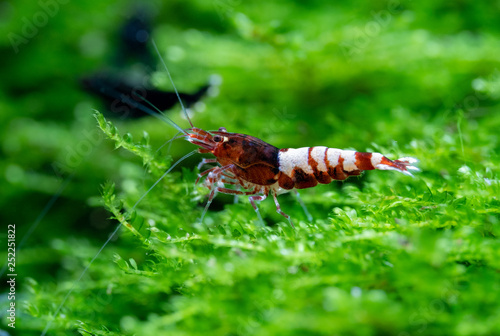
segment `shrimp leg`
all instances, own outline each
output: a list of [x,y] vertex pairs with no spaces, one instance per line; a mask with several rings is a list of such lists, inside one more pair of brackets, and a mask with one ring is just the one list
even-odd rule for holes
[[277,194],[276,192],[272,192],[276,207],[276,211],[287,219],[292,228],[295,229],[295,227],[293,224],[291,218],[290,220],[290,216],[283,212],[277,198]]
[[295,189],[293,190],[297,200],[301,206],[309,222],[311,222],[313,221],[313,217],[312,216],[307,209],[307,208],[304,203],[300,196],[299,192]]

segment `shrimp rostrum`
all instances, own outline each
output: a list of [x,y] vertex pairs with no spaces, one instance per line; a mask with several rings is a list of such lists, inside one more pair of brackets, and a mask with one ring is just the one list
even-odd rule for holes
[[[319,184],[327,184],[335,180],[344,180],[351,176],[360,175],[362,171],[375,169],[384,170],[395,170],[412,177],[410,170],[419,170],[413,164],[417,159],[407,157],[392,161],[379,153],[369,153],[318,146],[317,147],[289,148],[280,149],[255,137],[243,134],[227,132],[225,128],[221,128],[217,131],[208,132],[199,128],[191,127],[185,136],[186,140],[200,147],[198,153],[212,153],[216,159],[203,159],[198,168],[209,163],[218,163],[219,165],[200,173],[198,180],[205,176],[204,185],[210,189],[206,210],[218,192],[226,194],[241,195],[248,195],[251,204],[261,220],[256,201],[261,201],[272,195],[278,212],[286,218],[293,227],[290,216],[283,212],[276,196],[288,191],[313,187]],[[234,188],[228,188],[231,184]]]

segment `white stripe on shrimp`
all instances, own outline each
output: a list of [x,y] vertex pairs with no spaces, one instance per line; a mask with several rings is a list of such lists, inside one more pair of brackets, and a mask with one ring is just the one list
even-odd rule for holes
[[288,176],[291,176],[294,169],[298,168],[302,169],[305,173],[310,174],[314,173],[312,169],[308,163],[309,151],[309,147],[304,147],[296,149],[290,148],[286,151],[280,151],[278,157],[279,163],[279,167],[280,171],[284,173]]
[[326,155],[328,148],[324,146],[316,146],[318,147],[313,147],[310,154],[312,159],[316,162],[317,162],[317,168],[318,170],[323,172],[327,172],[328,168],[325,161]]

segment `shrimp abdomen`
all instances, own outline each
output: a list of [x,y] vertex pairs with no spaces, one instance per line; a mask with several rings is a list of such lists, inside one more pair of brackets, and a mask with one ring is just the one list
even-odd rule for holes
[[369,153],[318,146],[319,147],[306,147],[295,149],[289,148],[280,150],[278,158],[280,174],[278,181],[281,188],[286,189],[302,189],[316,186],[318,183],[327,184],[334,180],[344,180],[350,176],[360,175],[362,171],[375,169],[386,170],[394,170],[412,176],[408,169],[418,169],[410,165],[417,161],[412,158],[404,158],[397,160],[391,160],[379,153]]

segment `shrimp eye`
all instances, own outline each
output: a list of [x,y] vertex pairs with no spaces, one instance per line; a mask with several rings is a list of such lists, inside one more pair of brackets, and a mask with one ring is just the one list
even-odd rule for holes
[[214,135],[213,137],[213,141],[216,142],[220,142],[222,141],[222,137],[218,135]]

